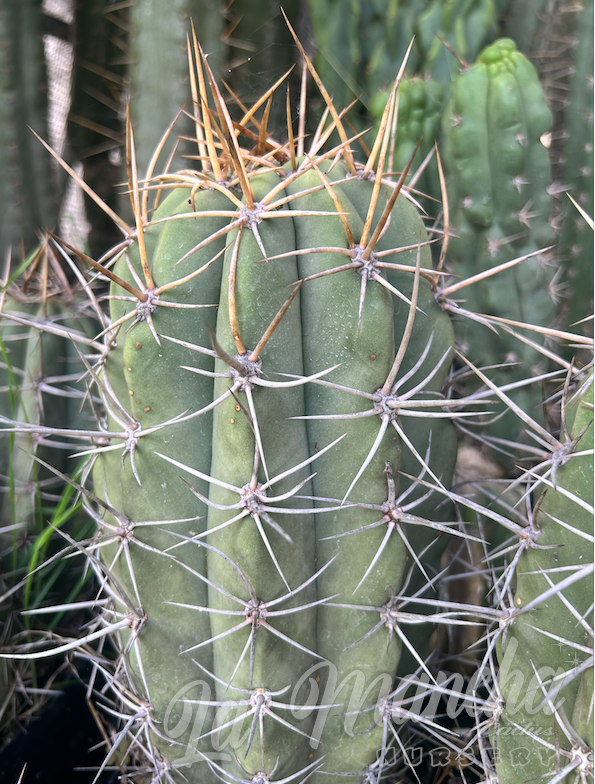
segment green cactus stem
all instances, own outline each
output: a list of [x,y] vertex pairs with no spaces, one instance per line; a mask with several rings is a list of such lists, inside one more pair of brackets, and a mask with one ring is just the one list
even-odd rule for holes
[[14,248],[15,256],[22,241],[27,252],[37,243],[36,231],[43,226],[51,226],[56,217],[55,188],[47,157],[31,132],[30,127],[46,138],[47,89],[42,34],[41,0],[26,0],[22,3],[3,3],[0,9],[0,165],[3,173],[0,188],[0,200],[3,206],[0,222],[0,262],[5,262],[7,252]]
[[[551,126],[551,115],[534,68],[510,39],[500,39],[482,52],[474,65],[460,73],[453,83],[443,120],[444,151],[442,156],[448,185],[452,235],[449,246],[450,270],[466,279],[484,272],[484,278],[456,294],[465,310],[551,327],[558,313],[549,288],[555,273],[547,254],[536,254],[553,236],[549,221],[552,199],[548,192],[550,167],[547,151],[540,138]],[[522,344],[516,338],[471,326],[465,320],[458,334],[458,340],[468,356],[487,365],[510,364],[493,373],[499,384],[513,383],[523,378],[525,365],[531,366],[535,376],[548,369],[543,356],[533,348]],[[534,385],[532,389],[522,388],[511,395],[531,416],[538,418],[542,395]],[[489,432],[514,443],[519,439],[514,418],[508,415],[495,423]],[[488,274],[500,265],[516,258],[525,259],[496,275]]]
[[[107,358],[97,379],[106,408],[108,448],[97,450],[93,468],[95,492],[101,499],[102,559],[129,610],[130,626],[122,640],[127,670],[141,699],[151,704],[150,739],[172,768],[201,783],[222,773],[243,778],[248,770],[294,778],[309,770],[317,782],[360,772],[373,763],[386,731],[372,716],[378,701],[390,693],[403,646],[418,668],[426,665],[402,628],[433,621],[394,600],[412,565],[419,589],[436,574],[444,539],[435,548],[433,567],[423,565],[418,554],[451,529],[417,514],[437,506],[411,479],[399,486],[399,469],[449,484],[456,450],[447,402],[439,393],[452,358],[452,330],[432,294],[430,252],[423,223],[398,183],[370,177],[373,168],[355,165],[349,151],[296,159],[294,148],[273,148],[269,163],[255,167],[227,130],[220,137],[228,159],[215,155],[204,116],[208,164],[202,171],[158,178],[155,183],[169,192],[146,224],[133,196],[143,240],[121,252],[112,272],[111,329],[106,338]],[[201,716],[200,732],[183,724],[190,703]],[[212,96],[222,124],[232,127],[216,90]],[[319,695],[311,705],[313,682]]]
[[593,773],[593,713],[587,706],[593,701],[592,562],[591,544],[593,528],[593,376],[588,375],[566,405],[565,419],[569,430],[564,448],[553,455],[551,468],[537,488],[543,491],[535,507],[534,518],[516,560],[516,592],[501,634],[498,651],[501,666],[499,679],[503,700],[502,713],[496,726],[497,766],[501,784],[512,784],[529,775],[555,776],[558,781],[570,781]]

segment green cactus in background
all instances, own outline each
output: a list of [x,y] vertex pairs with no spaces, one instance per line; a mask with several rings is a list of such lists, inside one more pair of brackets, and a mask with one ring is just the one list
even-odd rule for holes
[[[572,43],[579,42],[572,49],[573,57],[567,102],[563,111],[563,148],[564,152],[563,185],[570,186],[568,193],[590,217],[594,215],[593,157],[593,4],[586,2],[582,13],[576,13],[571,33]],[[561,256],[569,278],[569,285],[565,293],[568,301],[568,322],[573,323],[580,320],[592,307],[593,290],[592,285],[593,234],[583,216],[579,215],[573,205],[565,204],[562,209],[563,214],[559,245]]]
[[[365,74],[365,84],[360,83],[360,87],[364,87],[364,101],[369,98],[373,101],[379,89],[383,89],[392,83],[401,66],[409,45],[416,34],[417,21],[427,5],[427,0],[417,0],[405,3],[397,1],[390,2],[388,12],[382,0],[361,4],[359,24],[354,27],[353,33],[360,41],[362,65],[361,71]],[[412,74],[421,72],[422,59],[418,47],[414,45],[408,61],[407,73]],[[325,24],[316,3],[310,3],[313,24],[317,37],[319,28]],[[340,52],[341,48],[337,41],[333,39],[331,52]],[[356,59],[352,66],[359,67]],[[345,14],[345,6],[341,9]]]
[[[100,326],[88,298],[76,286],[69,284],[56,253],[45,240],[26,260],[23,275],[3,287],[0,314],[2,360],[0,364],[0,413],[5,417],[28,423],[32,429],[38,424],[57,428],[66,421],[79,428],[88,427],[93,420],[91,410],[84,405],[88,389],[81,377],[84,370],[77,348],[83,353],[97,349],[99,344],[93,342],[93,336]],[[2,519],[21,524],[23,536],[36,519],[35,506],[39,501],[38,473],[41,466],[35,462],[35,454],[62,471],[68,471],[69,453],[53,444],[35,438],[33,432],[16,436],[12,453],[0,462],[4,494]],[[9,488],[9,470],[14,486]]]
[[[41,436],[37,428],[92,427],[94,420],[83,375],[84,367],[78,352],[93,352],[101,345],[92,336],[101,328],[90,299],[69,283],[55,252],[45,240],[22,264],[22,275],[3,282],[0,304],[0,415],[3,421],[21,421],[22,431],[14,434],[0,455],[1,520],[0,543],[0,636],[5,646],[38,637],[45,639],[59,621],[59,612],[38,620],[20,616],[20,612],[35,610],[51,595],[59,594],[68,585],[76,596],[85,580],[83,574],[61,559],[52,563],[56,550],[52,536],[56,528],[64,529],[77,538],[90,534],[89,524],[75,504],[69,509],[72,489],[42,464],[47,463],[62,472],[72,473],[74,447],[67,449],[53,438]],[[0,677],[2,699],[1,732],[3,742],[30,716],[41,710],[52,695],[51,684],[56,676],[55,672],[36,669],[35,664],[5,662]],[[48,689],[40,689],[41,678],[48,680]],[[46,561],[46,566],[40,573],[36,569]]]
[[[129,28],[129,8],[120,4],[106,3],[101,0],[86,0],[74,4],[74,17],[71,32],[73,64],[70,88],[62,87],[70,101],[67,114],[65,154],[69,163],[80,168],[82,178],[95,193],[114,210],[120,209],[117,185],[125,178],[121,161],[125,137],[122,119],[125,97],[128,93],[129,43],[126,32]],[[76,236],[78,226],[69,226],[69,236],[81,246],[85,243],[93,255],[100,256],[120,239],[121,234],[110,218],[90,197],[84,201],[85,218],[89,226],[87,236]],[[61,233],[65,233],[65,217],[60,228]],[[160,126],[161,120],[154,118],[154,125]]]
[[[219,42],[223,31],[223,18],[217,3],[209,3],[204,0],[179,0],[165,4],[151,0],[143,0],[133,4],[130,10],[131,41],[130,85],[131,95],[131,117],[136,129],[137,157],[139,172],[144,175],[154,152],[169,124],[184,105],[189,116],[182,117],[180,128],[176,131],[182,135],[191,133],[192,96],[188,79],[188,62],[185,50],[190,20],[195,18],[203,46],[213,60],[213,69],[218,70],[221,59]],[[175,156],[174,169],[181,168],[183,149]]]
[[[452,235],[449,250],[450,268],[458,275],[469,277],[490,271],[514,259],[528,258],[497,275],[476,283],[468,295],[465,290],[463,307],[472,311],[510,319],[515,322],[553,326],[557,312],[549,288],[555,274],[546,256],[536,252],[554,239],[549,220],[552,204],[548,189],[550,170],[548,154],[540,139],[550,128],[551,115],[534,69],[510,39],[501,39],[482,52],[477,62],[454,80],[443,120],[444,149],[443,160],[449,188],[450,224]],[[470,328],[468,322],[463,324],[459,339],[470,357],[488,364],[502,362],[502,356],[516,364],[520,360],[535,366],[534,376],[547,369],[543,357],[530,346],[524,346],[515,338]],[[538,417],[542,394],[533,387],[511,395],[533,417]],[[493,433],[514,442],[518,439],[514,418],[509,415],[494,426]],[[519,380],[525,371],[514,365],[498,372],[499,383],[512,383]]]
[[389,90],[411,43],[412,47],[405,71],[409,77],[420,75],[448,87],[459,67],[457,57],[473,62],[482,48],[498,37],[497,14],[494,0],[416,0],[412,2],[354,2],[350,0],[327,0],[327,2],[309,2],[309,9],[319,49],[315,62],[323,80],[339,105],[346,105],[359,96],[369,115],[374,115],[374,106],[379,90]]
[[501,666],[500,685],[503,701],[496,733],[499,784],[513,784],[530,774],[562,781],[586,780],[593,772],[593,667],[592,560],[589,556],[593,534],[593,376],[589,375],[565,404],[564,426],[568,428],[565,441],[552,455],[551,466],[535,489],[543,491],[535,506],[533,520],[526,530],[510,568],[516,569],[516,587],[513,604],[503,619],[498,651]]
[[553,16],[552,9],[553,3],[546,0],[531,0],[523,4],[508,2],[505,12],[503,26],[503,34],[514,39],[519,50],[529,57],[540,50],[540,46],[543,40],[543,30],[552,24]]
[[[547,151],[540,142],[541,136],[551,128],[551,117],[534,69],[510,39],[501,39],[482,52],[476,64],[459,75],[453,83],[451,97],[446,109],[443,126],[453,213],[453,227],[470,249],[498,261],[500,257],[497,251],[510,243],[516,248],[542,244],[552,237],[548,221],[551,208],[551,198],[547,193],[549,166]],[[490,253],[489,240],[495,249]]]
[[22,241],[29,248],[37,241],[36,232],[43,226],[53,226],[58,205],[55,198],[56,184],[51,176],[49,160],[31,132],[28,126],[47,138],[47,102],[45,62],[42,40],[41,0],[27,0],[21,3],[1,3],[0,10],[0,166],[2,179],[0,186],[0,202],[3,206],[0,221],[0,263],[4,264],[7,250],[14,247],[15,255]]
[[[130,93],[131,118],[136,131],[137,161],[139,176],[144,176],[154,153],[169,125],[184,106],[184,111],[178,118],[172,138],[178,146],[169,165],[175,171],[186,166],[190,146],[184,137],[191,136],[193,124],[192,118],[198,109],[193,103],[196,99],[188,74],[188,54],[187,39],[193,35],[189,27],[192,23],[213,72],[223,77],[232,94],[237,94],[249,105],[294,66],[290,36],[277,4],[267,0],[258,4],[239,0],[223,5],[213,0],[177,0],[165,4],[156,0],[136,0],[129,9],[126,19],[130,34],[126,41],[130,58],[126,74]],[[296,0],[292,0],[284,7],[287,13],[297,13]],[[273,127],[286,119],[284,113],[269,118]],[[163,154],[163,161],[170,155],[171,146]]]
[[[416,26],[417,44],[422,53],[421,73],[428,74],[441,83],[447,86],[456,76],[459,65],[456,56],[469,63],[474,62],[480,51],[489,43],[497,37],[495,0],[432,0],[424,12],[418,17]],[[449,51],[448,46],[454,51]]]
[[[394,171],[399,172],[403,171],[415,151],[411,170],[417,172],[439,138],[444,98],[444,89],[437,81],[416,77],[402,79],[398,89],[398,109],[396,130],[392,155],[392,166]],[[440,194],[440,187],[435,162],[432,162],[415,181],[415,189],[423,194]],[[375,97],[372,104],[372,114],[378,126],[391,92],[382,92]],[[417,197],[431,215],[431,204],[418,193]],[[415,153],[421,139],[421,144]]]

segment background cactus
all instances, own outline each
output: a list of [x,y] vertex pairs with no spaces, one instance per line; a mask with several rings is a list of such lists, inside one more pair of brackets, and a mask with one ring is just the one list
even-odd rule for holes
[[[592,74],[592,4],[569,4],[559,0],[547,4],[538,0],[520,5],[506,2],[469,4],[436,0],[428,3],[395,5],[384,21],[355,24],[352,31],[336,37],[319,12],[313,10],[313,23],[324,41],[352,62],[352,72],[345,82],[355,95],[359,91],[350,84],[355,80],[371,117],[378,120],[390,88],[391,76],[371,67],[362,47],[351,42],[348,54],[344,42],[364,40],[372,29],[380,42],[377,50],[386,52],[400,40],[391,25],[408,32],[407,43],[401,44],[399,63],[415,31],[416,36],[405,72],[432,86],[431,100],[418,100],[411,120],[409,76],[399,89],[405,117],[395,137],[394,161],[397,172],[411,148],[411,132],[417,128],[417,142],[424,130],[422,145],[428,153],[435,139],[444,139],[442,158],[450,182],[457,182],[457,165],[471,177],[472,162],[457,161],[447,150],[451,136],[455,95],[468,78],[467,70],[477,73],[482,65],[472,66],[487,43],[504,36],[515,41],[518,51],[508,61],[523,64],[517,75],[533,97],[529,115],[536,118],[531,150],[502,153],[509,168],[524,164],[526,173],[514,172],[508,179],[505,168],[494,182],[504,207],[527,197],[518,207],[519,221],[508,219],[508,231],[491,222],[482,243],[490,252],[488,259],[456,238],[482,235],[478,225],[469,233],[460,204],[469,194],[459,197],[456,186],[449,188],[453,235],[449,268],[457,275],[467,276],[549,244],[556,244],[556,250],[532,259],[496,279],[488,286],[479,284],[463,292],[469,309],[496,314],[501,306],[508,318],[553,326],[579,321],[591,307],[592,234],[564,194],[567,189],[582,201],[588,215],[592,189],[587,185],[592,174],[592,113],[591,83],[583,74]],[[467,343],[472,355],[511,360],[532,362],[536,374],[547,367],[535,352],[508,338],[508,352],[500,352],[501,334],[493,345],[491,335],[480,336],[477,352]],[[437,200],[441,195],[435,162],[424,162],[424,172],[415,172],[425,156],[418,153],[411,183]],[[491,430],[493,435],[517,441],[513,418],[507,416]],[[484,156],[499,144],[507,145],[508,132],[491,119],[492,138]],[[524,391],[516,393],[524,408],[538,417],[539,395]],[[507,45],[500,41],[484,51],[495,57],[490,70],[494,72],[498,53],[503,56]],[[518,299],[515,318],[507,304],[499,305],[514,290]],[[501,383],[521,380],[512,366],[501,374]],[[492,105],[496,117],[509,116],[503,106]],[[590,281],[576,287],[571,281],[584,274]],[[473,340],[474,329],[459,335],[462,342]],[[435,126],[436,111],[442,116],[443,135]],[[435,80],[444,86],[442,101],[433,86]],[[482,188],[487,180],[478,176],[476,186]],[[535,194],[531,194],[527,180],[535,183]],[[538,288],[531,284],[536,274],[541,282]],[[378,62],[385,64],[391,59],[385,54]],[[366,127],[366,119],[361,118],[358,128]],[[538,88],[535,69],[542,83]],[[344,96],[336,87],[333,94]],[[421,204],[432,213],[425,200]]]
[[558,780],[586,779],[593,772],[592,743],[593,724],[592,709],[585,706],[592,700],[592,567],[586,548],[593,536],[593,378],[590,374],[564,404],[565,425],[568,429],[564,445],[552,454],[551,466],[536,490],[545,486],[535,505],[534,516],[518,551],[516,588],[513,605],[508,610],[499,644],[500,676],[504,703],[497,734],[499,782],[515,782],[529,770],[543,776],[559,776]]
[[43,226],[51,226],[55,220],[57,205],[53,195],[57,189],[51,178],[49,160],[34,138],[27,125],[47,138],[47,100],[45,62],[41,34],[42,23],[41,4],[38,0],[32,0],[21,4],[3,3],[0,9],[0,107],[0,163],[3,174],[0,193],[3,206],[0,228],[1,263],[4,263],[6,249],[13,247],[17,253],[21,242],[25,243],[28,250],[37,242],[36,231]]
[[[583,12],[574,14],[569,37],[574,57],[570,66],[569,91],[567,101],[563,101],[563,116],[559,122],[563,145],[563,155],[560,162],[563,166],[563,183],[570,187],[568,193],[590,217],[594,213],[593,196],[593,34],[593,5],[585,2]],[[565,263],[568,281],[567,297],[570,323],[581,320],[592,305],[591,271],[593,255],[593,234],[583,216],[577,217],[573,205],[564,204],[562,208],[560,240],[560,252]]]
[[433,77],[443,84],[449,84],[456,74],[458,69],[457,55],[465,61],[473,62],[486,44],[497,37],[497,14],[495,0],[481,0],[477,3],[466,0],[432,0],[417,20],[416,31],[418,38],[418,47],[423,53],[423,64],[419,70],[424,73],[431,73]]
[[470,62],[474,61],[479,52],[498,35],[496,6],[493,0],[470,2],[466,0],[418,0],[414,2],[364,3],[347,0],[308,3],[319,48],[315,62],[323,80],[339,105],[346,105],[360,96],[364,107],[370,115],[379,89],[389,89],[413,40],[413,46],[407,62],[406,73],[410,76],[421,74],[447,86],[458,71],[457,55]]
[[[66,421],[83,428],[92,423],[92,414],[84,405],[88,390],[80,378],[83,367],[75,346],[79,345],[83,352],[93,345],[92,337],[99,326],[86,301],[81,301],[80,292],[69,285],[54,250],[45,242],[33,253],[20,286],[14,282],[5,289],[0,312],[2,323],[2,382],[0,386],[0,402],[3,416],[27,423],[32,426],[32,432],[16,438],[11,455],[2,465],[4,490],[3,519],[18,521],[23,525],[23,532],[35,521],[40,486],[38,475],[44,471],[34,458],[36,454],[62,471],[68,471],[69,452],[36,438],[33,429],[35,425],[59,426]],[[45,485],[52,475],[45,472]]]
[[[398,91],[398,118],[391,161],[393,171],[402,171],[406,166],[413,153],[416,152],[412,165],[413,170],[418,172],[427,156],[431,154],[435,141],[439,137],[444,99],[444,89],[438,82],[428,78],[413,77],[402,79]],[[440,192],[438,173],[435,165],[430,164],[415,181],[415,189],[422,194],[436,194]],[[372,113],[379,127],[380,121],[390,95],[390,90],[375,96],[372,105]],[[417,197],[431,215],[432,205],[418,193]],[[422,144],[415,151],[421,138]]]
[[[0,631],[4,645],[50,639],[54,629],[62,631],[60,611],[37,618],[22,614],[37,610],[52,597],[80,596],[85,579],[84,574],[61,559],[54,560],[58,549],[52,530],[63,529],[77,538],[85,538],[93,529],[73,499],[72,488],[64,489],[62,481],[37,461],[48,461],[60,471],[73,472],[73,448],[39,435],[37,427],[61,428],[66,422],[81,428],[89,428],[93,420],[90,406],[85,405],[88,389],[80,377],[84,368],[76,347],[85,352],[93,349],[93,336],[99,327],[87,298],[81,299],[76,287],[69,284],[53,249],[45,241],[24,263],[24,273],[4,288],[0,305],[0,415],[3,421],[20,421],[24,428],[7,442],[0,459],[2,526],[0,533],[0,573],[2,584]],[[26,667],[24,662],[2,662],[2,710],[0,715],[3,739],[10,737],[24,720],[41,709],[48,701],[56,671]]]
[[[516,258],[533,254],[554,239],[549,220],[553,201],[548,192],[550,169],[548,154],[540,139],[551,128],[551,115],[534,69],[510,39],[501,39],[482,52],[477,62],[453,80],[450,98],[443,115],[444,161],[448,183],[453,237],[449,246],[451,270],[468,277],[484,273]],[[557,311],[549,289],[555,275],[550,256],[534,255],[493,277],[487,277],[464,292],[464,307],[476,312],[507,318],[517,322],[554,325]],[[513,365],[498,371],[499,384],[512,383],[523,378],[527,371],[525,363],[534,366],[534,376],[547,369],[542,356],[530,346],[524,347],[513,337],[492,333],[488,334],[465,322],[459,336],[469,356],[495,365],[505,356]],[[541,393],[533,387],[511,394],[532,417],[540,417]],[[515,418],[508,415],[491,430],[497,435],[516,442]],[[523,367],[514,364],[523,359]]]

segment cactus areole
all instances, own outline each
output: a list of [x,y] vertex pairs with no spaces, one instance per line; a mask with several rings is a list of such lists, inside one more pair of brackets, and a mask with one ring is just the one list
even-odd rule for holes
[[105,439],[93,460],[93,483],[100,506],[100,555],[113,590],[115,612],[129,621],[119,638],[125,682],[145,707],[145,723],[155,759],[174,781],[344,781],[346,774],[361,776],[386,746],[391,691],[408,627],[425,621],[398,596],[408,577],[424,567],[407,537],[407,525],[423,529],[427,557],[446,527],[414,515],[418,502],[428,507],[428,489],[410,476],[449,484],[455,455],[448,405],[440,391],[452,357],[452,329],[433,297],[430,247],[421,217],[397,178],[383,178],[381,138],[366,165],[355,164],[339,116],[331,123],[342,139],[331,152],[320,153],[323,130],[307,155],[291,140],[283,148],[267,140],[262,123],[256,151],[242,148],[215,86],[210,99],[219,115],[206,112],[198,126],[202,169],[152,178],[149,193],[157,193],[156,210],[147,210],[131,175],[137,235],[111,268],[111,328],[106,337],[106,356],[97,380],[105,404]]

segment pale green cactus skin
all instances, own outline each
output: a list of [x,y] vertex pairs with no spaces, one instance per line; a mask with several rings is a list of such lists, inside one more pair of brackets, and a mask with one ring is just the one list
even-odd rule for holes
[[[558,780],[572,782],[581,771],[586,775],[593,770],[593,686],[592,665],[587,652],[594,645],[588,627],[592,624],[592,571],[588,572],[593,527],[593,461],[593,376],[588,376],[565,410],[572,440],[578,439],[573,452],[562,460],[556,472],[554,487],[551,474],[538,504],[531,545],[526,547],[516,566],[517,577],[514,607],[505,623],[499,646],[500,678],[503,706],[496,733],[497,763],[500,784],[514,784],[528,775],[551,777],[568,767],[568,775]],[[568,578],[578,570],[579,579],[550,596],[545,595],[552,586]]]

